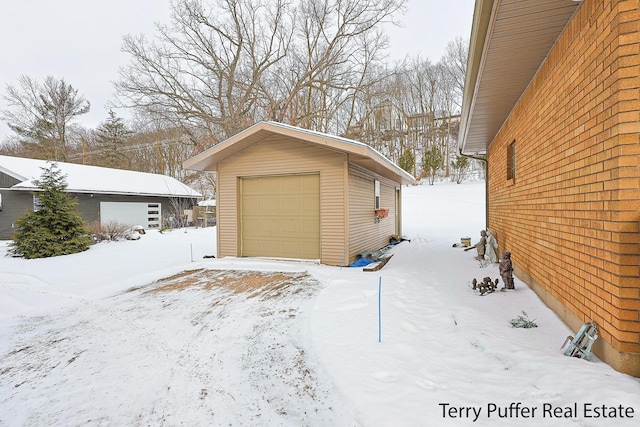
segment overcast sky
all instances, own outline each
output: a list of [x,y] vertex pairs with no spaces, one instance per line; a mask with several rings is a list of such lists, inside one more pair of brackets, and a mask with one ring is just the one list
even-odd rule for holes
[[[118,69],[129,62],[129,57],[120,51],[123,36],[127,34],[154,34],[154,22],[169,23],[169,0],[0,0],[0,94],[5,95],[7,85],[17,86],[19,77],[25,74],[41,83],[47,75],[51,75],[70,84],[91,103],[91,111],[77,120],[85,126],[93,129],[107,118],[106,104],[113,96],[113,83],[118,77]],[[474,4],[474,0],[409,0],[407,13],[400,18],[403,27],[390,29],[391,54],[395,58],[419,54],[436,62],[444,53],[447,43],[459,36],[468,39],[470,35]],[[0,123],[0,141],[12,133],[5,124]],[[0,108],[5,108],[4,100],[0,99]]]

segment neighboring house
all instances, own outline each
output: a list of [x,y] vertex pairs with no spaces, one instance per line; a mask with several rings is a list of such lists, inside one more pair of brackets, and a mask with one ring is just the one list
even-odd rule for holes
[[[366,144],[330,135],[272,122],[260,122],[183,163],[186,169],[217,172],[217,239],[219,256],[253,256],[320,260],[322,264],[335,265],[349,264],[362,251],[379,249],[388,244],[391,236],[401,234],[401,186],[415,181],[411,176]],[[387,218],[377,219],[377,208],[389,210]]]
[[192,209],[185,210],[185,214],[187,215],[189,224],[192,224],[198,227],[215,226],[216,224],[216,199],[208,199],[206,200],[202,200]]
[[582,1],[558,0],[531,1],[517,0],[476,0],[463,105],[460,139],[462,153],[486,157],[488,166],[488,227],[497,232],[500,249],[511,252],[517,276],[526,283],[575,331],[585,322],[595,320],[599,330],[599,338],[594,346],[596,355],[619,371],[640,377],[640,232],[640,15],[637,1],[589,0]]
[[407,114],[402,108],[395,105],[392,101],[387,99],[372,107],[363,118],[346,130],[345,137],[357,140],[371,146],[392,161],[398,161],[407,149],[415,156],[413,171],[414,176],[422,175],[422,162],[424,151],[434,146],[441,147],[445,158],[444,167],[448,175],[450,161],[455,161],[455,155],[449,151],[449,147],[453,147],[457,141],[457,131],[460,119],[460,115],[452,115],[448,112],[439,110],[428,113]]
[[205,226],[216,225],[216,199],[209,199],[198,202],[198,206],[194,210],[197,214],[198,224],[201,224]]
[[[173,178],[163,175],[67,163],[56,162],[62,173],[66,176],[67,192],[79,202],[77,208],[86,222],[100,221],[102,223],[113,221],[128,225],[141,225],[146,228],[160,227],[163,222],[196,204],[201,195],[197,192]],[[38,190],[33,181],[41,178],[43,169],[49,166],[46,161],[0,155],[0,239],[12,239],[16,220],[34,207],[38,199],[32,194]]]

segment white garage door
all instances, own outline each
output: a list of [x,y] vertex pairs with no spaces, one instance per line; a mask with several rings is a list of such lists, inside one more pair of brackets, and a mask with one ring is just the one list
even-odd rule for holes
[[100,220],[103,225],[109,222],[116,222],[130,226],[141,225],[145,228],[156,228],[160,227],[161,217],[161,203],[114,202],[100,202]]
[[320,209],[319,174],[273,176],[241,179],[241,212],[240,216],[241,244],[241,255],[285,258],[320,259]]

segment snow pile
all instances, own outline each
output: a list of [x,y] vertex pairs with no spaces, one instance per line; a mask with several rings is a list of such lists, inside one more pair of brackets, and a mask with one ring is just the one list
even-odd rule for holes
[[[531,425],[636,426],[640,416],[640,380],[618,373],[594,357],[588,360],[565,357],[559,347],[571,331],[517,278],[514,290],[480,296],[470,288],[472,279],[499,278],[497,265],[481,266],[473,252],[451,247],[466,235],[476,242],[484,225],[484,187],[483,183],[440,184],[404,188],[404,233],[411,241],[394,246],[392,259],[378,272],[368,273],[359,268],[342,268],[303,263],[231,258],[202,258],[215,254],[215,228],[179,230],[163,234],[151,230],[138,241],[103,242],[80,254],[42,260],[0,259],[0,425],[261,425],[314,426]],[[523,312],[538,325],[534,328],[513,328],[510,322]]]

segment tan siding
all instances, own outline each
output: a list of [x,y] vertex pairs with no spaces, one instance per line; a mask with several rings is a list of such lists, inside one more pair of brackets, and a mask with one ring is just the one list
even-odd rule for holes
[[[396,200],[395,191],[397,184],[392,181],[382,177],[353,164],[349,164],[349,246],[350,262],[354,260],[356,255],[361,252],[380,249],[389,243],[389,237],[396,232]],[[376,223],[374,209],[374,182],[377,178],[381,184],[381,193],[380,208],[389,210],[389,216]]]
[[239,256],[238,239],[238,177],[244,177],[310,173],[320,173],[321,203],[321,262],[330,265],[341,265],[346,241],[345,209],[343,189],[345,184],[343,171],[346,155],[337,152],[306,144],[294,139],[274,135],[220,164],[218,171],[218,206],[219,216],[218,239],[218,256]]
[[218,257],[233,256],[239,256],[239,248],[238,243],[239,235],[237,226],[238,212],[238,203],[237,196],[239,184],[236,175],[226,173],[225,169],[222,164],[217,174],[217,208],[218,214],[217,225],[217,247]]
[[264,177],[240,178],[240,215],[241,247],[240,251],[242,256],[265,256],[283,258],[320,259],[320,207],[319,174],[280,175]]

